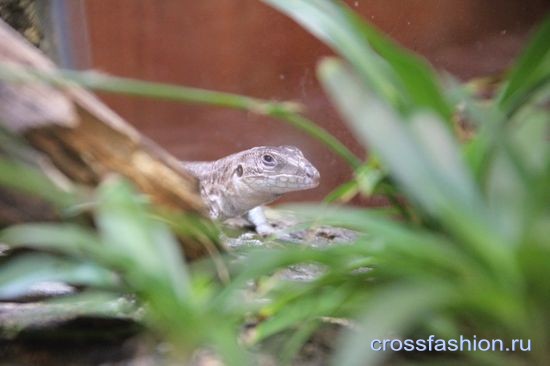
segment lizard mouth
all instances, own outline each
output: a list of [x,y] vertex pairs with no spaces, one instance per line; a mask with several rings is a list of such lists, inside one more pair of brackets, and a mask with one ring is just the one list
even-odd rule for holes
[[317,187],[319,184],[320,176],[318,171],[314,168],[310,168],[299,174],[285,174],[253,176],[245,177],[245,180],[251,189],[271,194],[278,194],[278,195],[290,192],[311,189]]
[[319,173],[315,174],[309,174],[306,176],[280,175],[273,178],[272,184],[276,187],[281,189],[296,190],[302,190],[314,188],[319,185]]

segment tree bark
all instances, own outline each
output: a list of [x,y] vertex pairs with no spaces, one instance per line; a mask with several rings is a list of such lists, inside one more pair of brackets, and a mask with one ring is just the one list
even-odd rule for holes
[[[139,190],[151,197],[152,202],[160,208],[177,212],[195,212],[203,215],[205,211],[199,194],[197,181],[183,170],[177,160],[160,147],[141,134],[89,92],[75,85],[56,87],[41,82],[31,83],[0,82],[0,125],[12,133],[22,136],[36,149],[47,155],[55,167],[73,182],[94,187],[109,174],[118,173],[134,183]],[[11,67],[31,67],[42,71],[56,73],[55,65],[6,24],[0,20],[0,62]],[[4,210],[20,222],[29,205],[20,205],[21,210],[16,215],[19,198],[0,200],[10,205]],[[183,247],[187,256],[198,257],[207,252],[200,244],[185,242]],[[45,210],[45,219],[51,219],[51,211]],[[11,190],[1,190],[0,195],[10,194]],[[36,220],[36,212],[28,218]]]

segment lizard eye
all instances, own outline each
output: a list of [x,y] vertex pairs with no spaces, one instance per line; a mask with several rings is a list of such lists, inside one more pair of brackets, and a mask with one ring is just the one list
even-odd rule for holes
[[262,156],[262,160],[264,164],[270,166],[274,166],[275,164],[275,160],[273,156],[268,154],[266,154]]
[[238,166],[235,171],[235,174],[239,177],[241,177],[243,174],[243,169],[242,165],[238,165]]

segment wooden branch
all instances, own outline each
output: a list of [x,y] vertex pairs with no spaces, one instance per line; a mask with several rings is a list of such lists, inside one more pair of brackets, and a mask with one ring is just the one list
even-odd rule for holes
[[[155,204],[177,212],[190,211],[201,213],[205,212],[195,179],[182,170],[178,161],[164,150],[141,134],[89,92],[77,86],[65,86],[57,88],[41,83],[12,83],[0,82],[0,124],[10,131],[25,137],[31,145],[46,154],[57,168],[73,181],[81,184],[96,185],[111,173],[118,173],[130,180],[143,192],[150,196]],[[7,25],[0,20],[0,61],[18,67],[31,67],[44,71],[56,72],[55,65]],[[195,257],[205,254],[206,250],[195,247],[185,249],[186,255]]]

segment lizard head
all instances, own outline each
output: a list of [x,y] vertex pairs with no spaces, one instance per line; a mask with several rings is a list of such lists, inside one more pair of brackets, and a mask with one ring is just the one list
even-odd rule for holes
[[307,160],[299,149],[293,146],[287,146],[269,147],[263,146],[253,148],[243,152],[241,163],[236,166],[235,173],[236,180],[238,179],[251,190],[261,194],[265,194],[277,196],[289,192],[309,189],[318,186],[320,177],[318,170]]

